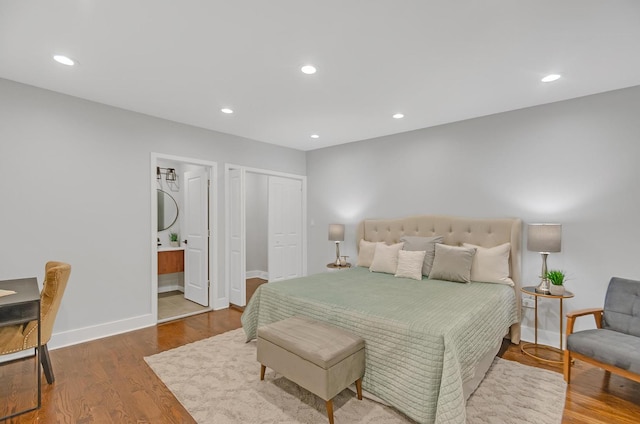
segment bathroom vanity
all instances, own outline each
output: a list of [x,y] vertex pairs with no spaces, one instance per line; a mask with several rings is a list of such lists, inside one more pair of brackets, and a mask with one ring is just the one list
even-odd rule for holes
[[184,272],[184,247],[158,247],[158,275],[165,274]]

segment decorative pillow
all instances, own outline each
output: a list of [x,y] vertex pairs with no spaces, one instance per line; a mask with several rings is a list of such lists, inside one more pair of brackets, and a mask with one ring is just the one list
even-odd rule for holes
[[501,284],[514,285],[513,281],[509,277],[509,267],[510,243],[505,243],[501,245],[490,248],[486,248],[471,244],[463,243],[463,247],[476,248],[476,253],[473,258],[470,277],[472,281],[495,283]]
[[369,268],[373,260],[375,249],[377,244],[385,244],[382,242],[370,242],[363,239],[360,240],[359,251],[358,255],[357,266]]
[[432,268],[428,278],[458,282],[470,282],[470,276],[473,260],[476,250],[475,248],[459,247],[440,244],[435,244],[435,256]]
[[383,243],[381,243],[376,245],[373,260],[369,269],[374,272],[379,272],[395,274],[398,266],[398,252],[402,249],[403,243],[394,244],[389,246]]
[[398,253],[398,263],[395,275],[395,277],[409,278],[418,280],[422,280],[422,271],[426,251],[418,251],[400,250]]
[[422,274],[428,277],[431,270],[435,253],[435,244],[444,242],[442,236],[427,237],[415,236],[404,236],[399,240],[405,243],[403,249],[409,251],[425,251],[425,256],[422,268]]

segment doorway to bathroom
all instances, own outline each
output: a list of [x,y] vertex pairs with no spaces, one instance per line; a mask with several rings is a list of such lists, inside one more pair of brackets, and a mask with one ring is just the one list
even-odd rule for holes
[[215,217],[216,193],[212,183],[216,174],[216,163],[197,159],[152,153],[151,162],[151,175],[152,179],[151,198],[152,242],[151,252],[152,272],[151,284],[152,314],[159,323],[212,310],[212,280],[216,274],[215,235]]

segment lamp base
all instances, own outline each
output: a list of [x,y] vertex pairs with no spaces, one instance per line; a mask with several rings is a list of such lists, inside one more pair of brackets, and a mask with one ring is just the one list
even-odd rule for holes
[[536,293],[546,294],[550,294],[550,282],[547,278],[543,278],[540,283],[535,289]]
[[536,287],[535,292],[543,294],[550,294],[550,282],[547,276],[547,260],[548,252],[540,252],[542,259],[542,268],[540,276],[541,280],[540,284]]

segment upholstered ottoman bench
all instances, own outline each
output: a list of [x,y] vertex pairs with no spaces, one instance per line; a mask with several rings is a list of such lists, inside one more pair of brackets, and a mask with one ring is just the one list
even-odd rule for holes
[[296,316],[261,327],[257,329],[257,359],[261,364],[260,380],[264,380],[265,368],[269,367],[295,383],[325,400],[329,422],[334,423],[332,398],[356,381],[358,399],[362,400],[362,378],[365,369],[364,340],[359,337],[341,329],[300,316]]

